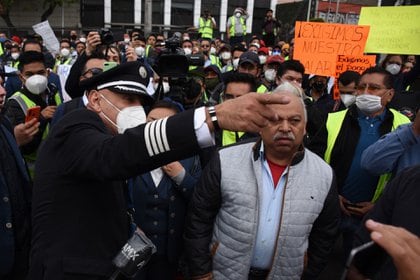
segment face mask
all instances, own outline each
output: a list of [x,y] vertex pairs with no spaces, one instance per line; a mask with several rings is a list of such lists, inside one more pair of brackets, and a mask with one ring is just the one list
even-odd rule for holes
[[47,77],[44,77],[46,76],[35,74],[37,75],[33,75],[26,79],[25,84],[26,89],[33,94],[34,94],[38,95],[42,93],[47,89],[48,81]]
[[135,53],[136,51],[137,56],[142,57],[144,56],[145,52],[145,48],[144,48],[140,46],[135,48]]
[[341,94],[340,97],[341,100],[346,107],[348,107],[355,103],[356,99],[356,96],[351,94]]
[[183,37],[184,42],[186,40],[190,40],[190,37]]
[[77,35],[71,35],[71,38],[73,41],[77,39]]
[[128,44],[130,42],[130,38],[124,38],[124,43]]
[[267,57],[265,55],[261,55],[259,56],[260,64],[265,64],[267,60]]
[[86,38],[85,37],[81,37],[79,40],[84,43],[86,42]]
[[60,51],[61,56],[66,57],[68,57],[70,54],[70,50],[67,48],[62,48]]
[[395,75],[399,73],[401,69],[401,66],[397,64],[393,63],[394,64],[390,64],[386,66],[386,71],[387,71],[393,75]]
[[324,91],[326,86],[323,82],[317,81],[318,82],[314,82],[314,85],[313,83],[312,87],[319,92],[323,92]]
[[103,116],[117,128],[119,134],[123,134],[126,130],[137,126],[146,123],[146,115],[143,106],[133,106],[127,107],[121,110],[119,109],[107,99],[102,95],[101,97],[118,112],[116,120],[116,124],[107,116],[102,112],[101,112]]
[[227,60],[231,59],[231,53],[229,52],[222,52],[220,56],[221,56],[221,59],[226,60]]
[[210,90],[210,91],[214,89],[219,83],[219,79],[217,78],[206,78],[205,81],[206,89]]
[[258,49],[260,48],[260,44],[258,43],[254,43],[251,45],[255,45]]
[[185,55],[189,55],[192,54],[192,50],[189,48],[183,48]]
[[238,69],[239,62],[239,58],[235,58],[237,59],[234,59],[232,63],[233,63],[233,66],[235,70]]
[[210,54],[216,54],[217,50],[216,52],[216,48],[212,47],[210,49]]
[[20,54],[18,53],[11,53],[11,56],[13,60],[17,60],[19,58]]
[[280,51],[276,50],[274,50],[273,52],[272,50],[272,55],[280,55]]
[[[162,81],[163,90],[165,94],[169,92],[170,91],[170,87],[169,83],[164,81],[163,83]],[[153,86],[154,90],[156,91],[158,87],[158,83],[154,83]]]
[[235,12],[235,15],[238,19],[241,15],[241,13],[237,12],[236,14]]
[[364,113],[369,115],[378,112],[382,107],[381,101],[381,97],[375,95],[367,94],[361,94],[363,95],[358,95],[356,98],[356,106]]
[[264,75],[265,79],[270,82],[273,82],[275,80],[276,74],[276,70],[274,69],[267,69],[266,71],[265,69]]

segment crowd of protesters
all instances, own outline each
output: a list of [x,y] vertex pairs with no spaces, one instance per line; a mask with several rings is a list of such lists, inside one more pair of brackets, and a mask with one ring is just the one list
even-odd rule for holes
[[[213,37],[217,24],[209,11],[204,11],[196,32],[179,33],[176,55],[191,58],[179,61],[180,67],[185,66],[185,75],[162,74],[166,70],[163,57],[168,54],[167,37],[157,33],[146,34],[140,29],[131,29],[121,40],[109,39],[100,30],[83,34],[73,31],[61,38],[58,53],[47,51],[39,34],[8,38],[0,32],[0,55],[2,66],[0,74],[0,197],[0,279],[108,279],[115,270],[112,260],[138,227],[156,245],[157,251],[134,279],[317,279],[328,264],[335,245],[339,239],[342,269],[353,248],[373,240],[378,244],[357,257],[348,272],[347,279],[396,279],[415,279],[418,275],[420,224],[415,214],[419,210],[420,156],[420,70],[419,55],[383,54],[380,62],[363,73],[346,71],[337,78],[305,73],[305,65],[293,57],[294,42],[279,38],[281,25],[269,9],[260,32],[247,40],[246,20],[248,15],[244,8],[236,8],[227,23],[226,40]],[[199,58],[203,63],[184,65],[194,57]],[[338,87],[339,98],[333,99],[334,83]]]

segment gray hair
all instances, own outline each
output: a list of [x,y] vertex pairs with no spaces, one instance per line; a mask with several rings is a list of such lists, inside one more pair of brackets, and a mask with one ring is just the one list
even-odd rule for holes
[[275,89],[274,89],[272,93],[275,94],[280,94],[289,93],[298,97],[299,97],[299,99],[303,109],[305,122],[308,120],[306,106],[304,102],[305,95],[303,90],[302,88],[298,86],[288,82],[284,82]]

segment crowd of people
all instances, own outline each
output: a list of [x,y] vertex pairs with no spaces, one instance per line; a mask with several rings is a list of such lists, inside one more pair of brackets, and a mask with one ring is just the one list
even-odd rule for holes
[[[418,56],[385,53],[379,64],[361,73],[346,71],[336,78],[305,73],[305,65],[293,57],[294,42],[281,41],[280,24],[269,9],[260,33],[247,40],[246,20],[248,15],[244,8],[236,8],[227,23],[227,40],[213,37],[217,24],[209,11],[204,11],[197,28],[198,33],[185,32],[176,37],[179,45],[168,55],[168,39],[162,34],[146,34],[140,29],[131,29],[120,41],[102,30],[81,34],[74,30],[61,39],[58,54],[48,51],[39,35],[0,37],[2,70],[0,74],[0,197],[0,279],[107,279],[117,271],[113,259],[136,230],[141,229],[158,249],[134,279],[318,279],[327,265],[338,239],[343,267],[353,248],[373,240],[378,244],[356,255],[346,278],[411,279],[419,278],[420,244],[420,224],[414,213],[419,210],[420,154],[420,65]],[[334,83],[338,87],[339,98],[333,99]]]

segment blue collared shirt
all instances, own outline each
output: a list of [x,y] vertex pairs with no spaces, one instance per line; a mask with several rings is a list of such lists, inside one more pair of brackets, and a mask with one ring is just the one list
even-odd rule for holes
[[362,168],[361,163],[361,157],[364,150],[377,141],[380,137],[380,133],[379,129],[384,120],[386,112],[384,111],[382,114],[372,118],[363,114],[359,111],[358,121],[360,128],[360,136],[347,177],[344,183],[341,193],[345,198],[354,203],[361,202],[371,201],[376,189],[379,177],[378,176],[374,176]]
[[262,170],[262,185],[258,191],[259,196],[258,207],[258,226],[251,266],[260,269],[269,269],[272,264],[272,260],[275,252],[279,229],[282,209],[282,200],[284,187],[285,187],[288,168],[285,169],[275,189],[271,171],[265,156],[264,149],[264,145],[262,144],[259,152],[261,160]]

